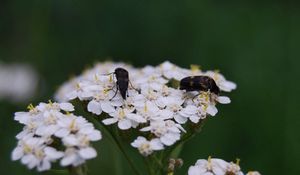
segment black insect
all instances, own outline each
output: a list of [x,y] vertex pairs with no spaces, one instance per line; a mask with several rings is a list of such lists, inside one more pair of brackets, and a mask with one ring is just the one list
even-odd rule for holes
[[186,90],[187,92],[192,91],[209,91],[217,95],[219,95],[220,91],[219,87],[217,85],[213,79],[211,77],[207,76],[190,76],[183,78],[180,82],[180,90]]
[[123,99],[125,100],[127,95],[128,88],[129,82],[129,75],[128,71],[123,68],[119,68],[121,67],[117,68],[116,68],[114,72],[115,75],[117,80],[116,83],[117,90],[115,95],[111,98],[114,98],[116,95],[119,90],[120,92],[120,93]]

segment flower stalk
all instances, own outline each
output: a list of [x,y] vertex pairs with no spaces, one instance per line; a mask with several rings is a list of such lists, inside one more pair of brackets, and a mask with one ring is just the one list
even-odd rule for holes
[[75,167],[71,166],[67,169],[69,169],[69,175],[87,175],[87,169],[85,164],[83,165],[82,165]]

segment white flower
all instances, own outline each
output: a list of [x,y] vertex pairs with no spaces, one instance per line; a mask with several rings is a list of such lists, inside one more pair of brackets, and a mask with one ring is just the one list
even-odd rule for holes
[[166,61],[160,65],[160,69],[162,72],[162,73],[166,78],[171,79],[180,80],[185,77],[189,75],[189,71],[185,69],[183,69],[173,64],[168,61]]
[[229,97],[223,96],[218,96],[216,99],[216,101],[222,104],[229,104],[231,101]]
[[64,116],[65,115],[60,112],[55,110],[49,110],[51,111],[46,111],[43,113],[43,117],[44,118],[40,119],[42,123],[39,124],[36,129],[35,134],[39,135],[40,136],[50,136],[52,135],[60,128],[58,124],[57,126],[57,121],[62,119]]
[[239,160],[237,160],[237,163],[230,162],[230,163],[227,162],[221,159],[214,159],[210,157],[209,156],[208,160],[200,159],[197,161],[195,165],[190,167],[188,171],[188,175],[230,175],[243,175],[243,173],[239,165]]
[[22,164],[26,164],[29,169],[35,168],[36,166],[38,171],[43,171],[48,170],[52,167],[50,162],[52,162],[62,157],[63,153],[51,147],[49,147],[45,146],[45,141],[43,138],[25,137],[23,139],[19,141],[18,146],[13,150],[12,155],[12,160],[17,160],[21,159]]
[[[183,78],[188,76],[205,75],[212,77],[216,82],[222,91],[230,91],[236,88],[235,84],[225,79],[223,75],[215,71],[210,71],[202,72],[197,65],[192,65],[190,69],[181,68],[167,61],[157,66],[146,66],[143,68],[137,69],[121,63],[106,62],[101,64],[97,64],[94,68],[87,70],[81,75],[74,79],[70,80],[69,84],[64,84],[58,92],[61,99],[66,99],[61,96],[70,97],[69,100],[76,98],[83,100],[87,100],[88,104],[87,108],[89,112],[99,115],[103,112],[115,115],[113,119],[104,120],[106,124],[110,124],[115,123],[120,120],[114,113],[114,109],[119,107],[123,108],[129,106],[136,110],[130,113],[135,114],[142,117],[148,121],[155,120],[164,120],[173,119],[180,124],[184,124],[189,120],[196,123],[208,116],[215,116],[219,110],[215,107],[217,103],[227,104],[231,102],[228,97],[215,95],[209,92],[202,92],[197,97],[193,98],[198,92],[187,93],[181,90],[177,89],[177,86],[171,87],[169,85],[178,82]],[[119,92],[116,92],[117,83],[114,74],[107,75],[107,73],[113,73],[116,67],[125,68],[129,74],[128,96],[126,100],[121,99]],[[134,121],[132,126],[131,126],[132,120],[124,119],[121,123],[123,129],[136,126],[139,122]],[[69,89],[70,93],[60,94],[65,89]],[[70,84],[76,85],[70,88]],[[140,90],[139,93],[136,89]],[[115,97],[112,96],[116,93]]]
[[150,126],[142,128],[141,131],[149,131],[159,138],[162,143],[167,146],[170,146],[180,139],[180,135],[182,131],[185,132],[185,130],[180,126],[182,125],[177,124],[171,120],[165,120],[167,121],[159,120],[154,120],[156,121],[151,121]]
[[57,103],[49,101],[48,103],[43,103],[43,102],[38,105],[35,107],[38,112],[43,112],[51,110],[55,110],[59,111],[61,110],[67,112],[75,111],[74,110],[74,106],[70,103],[64,102],[66,103]]
[[89,127],[93,128],[92,124],[88,122],[87,121],[85,118],[78,116],[80,117],[75,116],[71,114],[68,115],[58,121],[58,123],[59,129],[53,134],[57,137],[62,138],[66,137],[71,134],[74,134],[79,133],[86,128]]
[[198,109],[198,116],[201,118],[206,118],[207,114],[213,116],[214,116],[217,114],[218,110],[216,107],[217,102],[223,104],[227,104],[231,102],[229,98],[225,96],[217,96],[216,94],[208,92],[200,92],[200,94],[195,97],[195,94],[194,97],[192,99],[188,99],[187,102],[188,105],[196,105]]
[[68,100],[72,100],[78,98],[81,100],[85,100],[91,98],[93,95],[93,91],[96,90],[97,90],[97,86],[93,86],[93,84],[91,82],[87,81],[78,81],[80,82],[76,82],[76,83],[72,89],[72,91],[68,91],[65,95]]
[[91,147],[87,147],[78,149],[73,147],[70,147],[66,149],[64,156],[60,162],[61,166],[67,166],[71,165],[76,167],[77,166],[84,163],[85,161],[86,160],[94,158],[97,156],[97,153],[95,149]]
[[215,80],[215,81],[219,88],[223,91],[227,92],[231,92],[231,91],[236,89],[236,84],[230,81],[226,80],[224,76],[216,71],[208,71],[203,74],[211,77]]
[[199,159],[194,166],[191,166],[188,171],[188,175],[225,175],[226,173],[226,169],[229,164],[229,163],[221,159],[210,158],[207,160],[203,159]]
[[90,141],[97,141],[101,139],[102,137],[100,131],[96,130],[91,126],[86,126],[80,130],[75,134],[71,134],[67,136],[62,139],[64,144],[64,145],[69,146],[82,147],[86,147],[90,145]]
[[[181,125],[191,122],[196,124],[208,116],[214,116],[218,113],[217,103],[226,104],[230,103],[230,99],[225,96],[219,96],[209,92],[187,92],[183,91],[178,88],[179,82],[182,78],[189,76],[206,75],[214,78],[221,91],[230,91],[236,88],[234,83],[226,80],[223,75],[213,71],[202,72],[197,65],[192,65],[190,69],[185,69],[167,61],[157,66],[146,66],[142,68],[135,68],[125,64],[109,62],[101,63],[96,64],[93,68],[85,70],[83,74],[79,75],[63,85],[57,93],[57,98],[71,100],[76,98],[87,103],[87,110],[92,113],[98,115],[105,113],[108,114],[104,119],[104,115],[99,116],[105,125],[117,124],[119,129],[124,130],[132,128],[143,128],[139,130],[148,134],[153,134],[154,138],[159,140],[163,145],[170,146],[179,140],[184,129]],[[129,81],[126,100],[122,98],[119,91],[117,91],[118,85],[114,71],[119,67],[126,69],[129,75]],[[63,140],[70,145],[80,142],[72,137],[81,138],[75,134],[73,137],[70,130],[60,126],[64,129],[54,134],[59,135],[65,132],[67,138]]]
[[4,64],[0,62],[0,100],[5,99],[14,102],[23,102],[28,100],[32,98],[36,94],[36,90],[38,85],[38,76],[36,72],[31,66],[24,64]]
[[135,107],[136,107],[136,114],[140,116],[146,120],[157,119],[159,116],[159,109],[155,103],[150,101],[146,101],[144,102],[135,102],[137,103]]
[[132,128],[132,127],[135,128],[138,124],[139,123],[145,123],[146,121],[145,119],[138,115],[131,113],[135,110],[131,108],[117,108],[115,111],[109,114],[113,118],[104,119],[102,122],[106,125],[112,125],[110,124],[118,123],[118,127],[122,130],[126,130]]
[[[25,125],[23,129],[16,137],[19,141],[17,146],[12,153],[12,159],[17,160],[21,159],[21,162],[31,169],[37,167],[37,171],[44,171],[51,168],[51,163],[63,157],[61,164],[65,166],[70,165],[78,165],[85,162],[85,160],[93,158],[97,155],[95,150],[91,146],[90,142],[101,140],[101,135],[100,131],[96,130],[92,124],[88,122],[85,118],[75,115],[69,112],[74,110],[74,106],[69,103],[54,103],[51,102],[47,103],[40,103],[38,106],[28,105],[29,112],[19,112],[15,113],[15,120],[16,120]],[[51,144],[58,139],[62,139],[60,142],[65,150],[64,152],[56,150]]]
[[105,90],[102,90],[95,95],[94,94],[94,99],[89,102],[87,107],[88,111],[99,116],[102,112],[103,111],[107,113],[111,113],[115,111],[115,107],[113,106],[120,106],[123,104],[121,103],[116,103],[121,101],[121,98],[119,97],[115,97],[112,99],[111,99],[114,95],[115,93],[111,90],[103,89]]
[[153,139],[149,141],[145,138],[140,136],[130,144],[134,147],[137,148],[138,148],[139,152],[144,156],[147,156],[153,153],[153,151],[162,150],[164,147],[162,143],[161,143],[159,139]]
[[[188,105],[182,109],[180,113],[180,117],[182,118],[184,117],[189,119],[194,123],[198,123],[201,118],[198,114],[197,116],[198,112],[198,110],[196,106],[192,105]],[[177,121],[175,117],[175,119],[179,124],[178,120],[177,118]],[[184,121],[186,119],[180,119]],[[178,116],[177,117],[178,119]]]
[[70,112],[73,111],[74,111],[74,106],[70,103],[65,103],[67,102],[63,103],[60,103],[59,106],[61,110]]
[[16,112],[14,118],[14,120],[18,121],[20,123],[25,125],[29,124],[32,120],[34,120],[39,117],[40,113],[37,108],[36,108],[31,104],[28,106],[29,112]]
[[[182,106],[184,102],[185,101],[181,98],[175,97],[167,97],[165,101],[166,107],[163,111],[163,115],[167,116],[166,112],[167,113],[173,117],[177,123],[182,124],[186,123],[187,119],[187,118],[182,116],[185,112],[183,111],[182,111],[184,107]],[[185,111],[187,112],[189,111]]]
[[226,174],[241,175],[243,175],[243,171],[242,173],[240,166],[237,164],[239,164],[239,160],[238,159],[237,163],[230,162],[228,166],[227,164],[226,170]]
[[157,72],[155,68],[151,69],[151,72],[147,72],[149,71],[149,66],[144,68],[140,71],[145,72],[146,75],[145,76],[138,79],[136,79],[135,84],[139,86],[141,89],[146,88],[150,88],[155,90],[159,90],[161,87],[161,85],[168,83],[168,80],[163,77],[162,76],[159,72]]

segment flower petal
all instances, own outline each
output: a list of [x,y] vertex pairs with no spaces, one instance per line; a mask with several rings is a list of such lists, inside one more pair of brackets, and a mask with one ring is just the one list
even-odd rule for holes
[[76,153],[75,153],[68,155],[63,158],[60,163],[61,166],[67,166],[73,164],[73,162],[75,162],[77,158],[78,157]]
[[92,113],[98,115],[99,115],[103,112],[102,111],[100,103],[94,100],[93,100],[89,102],[87,106],[87,110]]
[[135,114],[129,113],[131,114],[127,114],[127,118],[128,118],[138,123],[146,123],[147,122],[146,119],[145,120],[142,116]]
[[215,116],[216,115],[218,111],[216,107],[212,105],[209,105],[207,108],[206,112],[212,116]]
[[87,159],[91,159],[96,157],[97,155],[97,153],[94,148],[88,147],[86,148],[80,149],[79,154],[82,158]]
[[122,130],[126,130],[130,128],[131,128],[132,124],[131,124],[130,120],[129,120],[123,119],[125,120],[120,120],[118,123],[118,127]]
[[104,101],[102,102],[101,103],[101,107],[103,111],[107,113],[111,113],[115,111],[115,109],[109,101]]
[[115,118],[107,118],[109,119],[105,119],[101,121],[106,125],[110,125],[117,122],[119,120]]
[[65,111],[70,111],[68,112],[74,111],[74,106],[70,103],[61,103],[59,104],[60,108],[61,109]]
[[231,101],[229,97],[223,96],[219,96],[217,99],[218,102],[222,104],[229,104]]

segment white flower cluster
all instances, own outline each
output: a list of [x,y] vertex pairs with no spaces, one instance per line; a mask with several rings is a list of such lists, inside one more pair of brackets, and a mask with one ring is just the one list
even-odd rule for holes
[[24,102],[30,99],[35,95],[38,84],[38,77],[37,73],[31,66],[24,64],[17,63],[11,64],[5,64],[0,62],[0,100],[4,99],[7,100],[14,102]]
[[[191,166],[188,171],[188,175],[244,175],[244,174],[241,170],[241,169],[239,165],[239,161],[236,162],[238,163],[228,162],[227,162],[221,159],[213,158],[209,157],[208,160],[203,159],[199,159],[194,166]],[[245,175],[260,175],[260,173],[256,171],[252,171],[250,172],[249,172]]]
[[24,125],[23,131],[19,133],[16,137],[18,140],[18,144],[12,153],[12,159],[17,160],[21,159],[21,162],[31,169],[36,167],[38,171],[43,171],[51,169],[51,162],[54,162],[60,159],[60,166],[77,166],[85,162],[85,160],[93,158],[97,155],[96,150],[91,146],[90,142],[100,140],[101,138],[101,132],[93,128],[95,127],[84,118],[71,113],[74,109],[73,105],[69,103],[54,103],[50,102],[48,103],[40,103],[38,106],[28,105],[29,112],[19,112],[15,113],[15,120]]
[[[98,115],[104,113],[109,114],[101,121],[106,125],[117,124],[118,128],[122,130],[126,130],[132,128],[138,129],[142,132],[149,133],[149,137],[146,138],[141,136],[136,139],[131,146],[138,148],[141,154],[146,156],[157,150],[161,150],[166,146],[170,146],[180,139],[181,135],[185,132],[183,125],[189,121],[197,124],[200,120],[204,119],[208,116],[215,116],[218,111],[216,107],[217,102],[225,104],[230,103],[230,98],[223,96],[219,96],[209,92],[186,92],[170,84],[178,84],[181,79],[185,77],[197,75],[204,75],[209,76],[214,79],[221,91],[229,92],[235,89],[236,85],[232,82],[226,80],[223,75],[215,71],[208,71],[204,72],[195,66],[190,69],[181,68],[169,62],[165,62],[157,66],[148,66],[141,68],[134,68],[123,63],[118,63],[106,62],[97,64],[94,68],[87,70],[81,75],[72,79],[61,87],[56,95],[56,99],[61,102],[65,102],[77,99],[88,102],[87,110],[92,113]],[[112,73],[119,67],[127,70],[129,74],[129,82],[127,98],[123,99],[117,89],[116,76]]]

